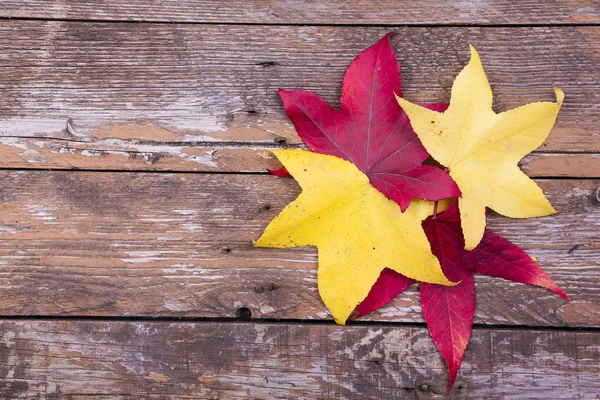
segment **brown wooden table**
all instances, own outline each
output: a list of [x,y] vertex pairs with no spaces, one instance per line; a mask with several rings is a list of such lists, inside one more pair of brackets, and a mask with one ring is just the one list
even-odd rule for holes
[[398,32],[392,42],[401,62],[405,97],[415,102],[448,101],[452,80],[468,59],[468,41],[478,48],[495,93],[496,110],[506,110],[532,101],[553,100],[552,85],[562,88],[567,96],[555,128],[544,146],[523,160],[522,169],[538,181],[560,213],[543,219],[513,220],[491,216],[490,227],[527,250],[574,300],[568,303],[546,290],[477,275],[477,306],[474,331],[451,399],[594,399],[600,396],[600,8],[598,0],[510,1],[281,1],[3,0],[0,5],[0,391],[2,398],[65,399],[104,398],[108,399],[287,398],[441,398],[447,385],[447,370],[423,323],[415,286],[378,312],[342,328],[334,325],[316,290],[316,250],[309,248],[282,250],[253,248],[251,243],[278,212],[300,192],[297,183],[265,174],[272,161],[263,159],[263,150],[301,146],[276,93],[277,88],[314,90],[332,104],[338,104],[343,73],[353,58],[391,29]]

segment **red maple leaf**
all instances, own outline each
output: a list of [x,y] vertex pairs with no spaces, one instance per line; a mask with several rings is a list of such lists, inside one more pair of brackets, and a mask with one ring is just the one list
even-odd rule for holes
[[[423,222],[423,228],[429,240],[433,253],[439,260],[445,275],[454,282],[461,281],[458,285],[450,287],[419,282],[423,314],[431,335],[447,363],[449,370],[450,379],[448,390],[452,387],[470,337],[475,304],[474,272],[522,283],[545,287],[569,301],[567,296],[556,284],[527,254],[514,244],[486,228],[483,238],[478,247],[471,251],[464,250],[464,242],[457,203],[453,203],[446,211],[435,217],[431,217]],[[384,305],[407,288],[412,281],[394,271],[383,272],[365,300],[357,308],[354,317],[360,317]]]
[[[343,83],[340,110],[334,109],[317,95],[307,91],[291,91],[279,90],[287,115],[294,124],[300,137],[315,152],[337,156],[353,163],[368,176],[372,185],[387,197],[397,202],[403,211],[407,208],[412,198],[417,197],[429,200],[437,200],[460,195],[458,187],[445,172],[435,167],[422,164],[429,156],[411,126],[407,115],[403,112],[393,94],[401,95],[400,67],[389,41],[390,33],[356,57],[347,70]],[[426,106],[437,111],[445,111],[447,104],[432,104]]]

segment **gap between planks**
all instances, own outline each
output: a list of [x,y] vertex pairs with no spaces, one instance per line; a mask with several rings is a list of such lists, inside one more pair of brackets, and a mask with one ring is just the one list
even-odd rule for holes
[[[246,324],[259,325],[264,324],[268,325],[311,326],[340,326],[333,320],[287,319],[254,318],[234,317],[230,318],[172,316],[158,316],[154,317],[140,316],[64,316],[42,315],[0,315],[0,321],[31,322],[54,322],[113,323],[150,323],[165,324],[178,323],[201,324]],[[475,323],[471,325],[474,330],[482,331],[487,330],[494,331],[499,329],[507,331],[563,332],[600,333],[600,327],[584,326],[500,325]],[[423,322],[400,322],[381,320],[359,320],[348,320],[344,326],[351,327],[363,327],[372,329],[381,328],[427,328],[427,324]]]

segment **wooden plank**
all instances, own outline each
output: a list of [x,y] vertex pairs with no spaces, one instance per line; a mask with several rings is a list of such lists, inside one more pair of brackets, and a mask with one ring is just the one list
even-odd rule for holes
[[[131,322],[57,321],[1,321],[0,326],[0,393],[7,398],[85,398],[94,397],[127,399],[134,398],[156,399],[239,398],[279,399],[302,398],[434,399],[443,397],[447,384],[446,366],[425,329],[418,327],[305,325],[289,324]],[[475,329],[450,399],[594,399],[600,394],[599,332]]]
[[[0,168],[100,168],[223,171],[256,171],[259,154],[264,148],[301,143],[286,117],[276,92],[277,88],[314,90],[334,105],[338,103],[344,69],[358,53],[393,28],[248,26],[5,21],[0,26]],[[560,86],[568,94],[556,126],[541,153],[576,153],[558,157],[552,176],[597,176],[599,165],[594,156],[600,151],[597,129],[600,117],[595,108],[600,102],[600,31],[594,27],[518,27],[508,28],[402,27],[393,42],[403,66],[404,96],[416,102],[447,101],[453,78],[468,60],[467,41],[477,45],[495,91],[498,112],[533,101],[553,99],[551,86]],[[544,167],[531,175],[544,176],[549,163],[537,162]]]
[[600,154],[595,153],[591,154],[569,154],[553,153],[547,154],[536,152],[522,159],[520,165],[523,171],[530,176],[537,177],[600,177]]
[[27,18],[124,21],[204,22],[223,23],[290,24],[400,24],[405,25],[420,24],[464,24],[468,25],[479,24],[509,25],[518,24],[596,24],[600,22],[600,13],[597,1],[581,0],[559,0],[541,3],[531,0],[518,1],[502,0],[492,2],[450,1],[435,0],[397,1],[388,0],[380,1],[355,0],[340,2],[330,0],[317,2],[309,0],[294,1],[268,0],[257,1],[231,0],[224,2],[216,0],[188,0],[183,2],[174,0],[153,1],[151,5],[142,0],[121,0],[99,3],[93,0],[63,0],[59,1],[27,0],[4,0],[0,5],[0,15],[11,18]]
[[[281,166],[275,158],[264,153],[271,150],[281,148],[307,148],[302,145],[243,143],[232,141],[224,143],[173,142],[157,139],[144,139],[145,134],[157,135],[158,128],[125,125],[112,128],[114,133],[121,130],[139,132],[140,138],[131,137],[127,139],[113,138],[98,139],[93,142],[82,142],[75,140],[20,137],[0,138],[0,168],[29,169],[87,169],[113,171],[187,171],[210,172],[245,172],[256,173],[276,169]],[[521,167],[526,174],[532,177],[557,177],[600,178],[600,153],[547,153],[536,151],[522,160]],[[285,132],[291,129],[288,125],[271,126],[274,132]],[[242,128],[238,137],[243,138]]]
[[[261,175],[241,175],[72,172],[56,171],[0,171],[0,179],[3,183],[0,193],[0,289],[0,315],[145,316],[234,317],[239,307],[247,307],[255,318],[330,319],[316,291],[316,251],[312,248],[284,249],[260,249],[252,247],[252,240],[258,238],[269,221],[299,194],[299,188],[293,180]],[[542,180],[538,182],[560,213],[546,218],[515,220],[491,216],[489,226],[528,251],[574,300],[569,304],[546,290],[479,276],[476,321],[481,324],[600,326],[600,237],[600,202],[596,196],[600,180]],[[413,288],[368,320],[422,321],[417,290]]]

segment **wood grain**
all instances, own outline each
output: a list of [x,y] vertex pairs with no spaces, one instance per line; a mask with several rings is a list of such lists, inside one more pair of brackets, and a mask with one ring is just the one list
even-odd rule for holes
[[[316,291],[316,252],[313,248],[283,249],[260,249],[252,247],[252,240],[258,238],[269,221],[299,194],[299,188],[293,180],[261,175],[240,175],[39,171],[0,171],[0,180],[4,183],[0,192],[0,289],[0,315],[157,316],[234,317],[238,308],[247,307],[255,318],[331,319]],[[478,275],[477,322],[484,324],[576,326],[600,326],[600,236],[600,203],[595,196],[600,180],[542,180],[538,182],[560,213],[546,218],[523,220],[490,217],[490,227],[526,249],[573,299],[570,304],[545,290]],[[407,322],[421,321],[418,292],[414,288],[368,319]],[[576,243],[578,248],[568,253]]]
[[[307,149],[304,145],[292,144],[247,143],[234,141],[216,143],[187,141],[189,142],[161,140],[159,136],[164,130],[149,126],[129,125],[111,126],[112,137],[97,138],[90,142],[85,142],[72,139],[56,139],[21,137],[0,138],[0,168],[23,169],[54,169],[124,171],[179,171],[256,173],[279,168],[280,164],[275,158],[267,154],[271,150],[283,148],[298,148]],[[600,153],[547,153],[536,151],[523,159],[520,164],[523,171],[531,177],[555,177],[600,178]],[[236,137],[244,140],[246,128],[232,127],[230,133],[237,132]],[[286,132],[290,130],[289,125],[274,125],[270,127],[275,132]],[[130,132],[137,132],[139,137],[129,137]],[[143,137],[157,135],[149,140]],[[129,136],[124,139],[118,136]],[[126,131],[126,135],[119,134]]]
[[[218,399],[245,398],[266,399],[351,398],[438,399],[444,397],[447,381],[446,366],[425,329],[416,327],[304,325],[284,324],[36,321],[2,321],[0,325],[0,393],[7,398],[51,399],[55,398],[168,399]],[[599,332],[508,330],[475,329],[450,399],[593,399],[600,395]]]
[[[0,23],[0,168],[51,168],[219,171],[255,171],[264,169],[259,159],[263,149],[300,143],[284,112],[276,92],[278,88],[314,90],[332,104],[337,106],[344,70],[358,53],[393,28],[316,26],[312,27],[143,24],[18,21]],[[597,177],[600,163],[596,157],[600,149],[597,130],[600,118],[596,110],[600,100],[600,31],[594,27],[465,27],[401,27],[393,41],[402,65],[404,97],[416,102],[448,101],[452,80],[468,60],[467,41],[477,45],[496,95],[496,107],[499,112],[537,100],[553,100],[551,86],[560,86],[568,94],[555,128],[538,155],[529,158],[531,176],[560,176]],[[552,163],[543,159],[541,153],[553,153]]]
[[488,2],[428,0],[400,1],[385,0],[381,1],[355,0],[340,2],[332,0],[323,1],[305,0],[296,1],[266,0],[259,1],[229,0],[225,2],[216,0],[189,0],[183,1],[169,0],[153,1],[151,5],[142,0],[120,0],[100,3],[93,0],[4,0],[0,5],[0,15],[11,18],[28,18],[125,21],[205,22],[222,23],[295,24],[400,24],[404,25],[487,24],[503,25],[524,24],[575,24],[579,23],[596,24],[600,22],[600,6],[596,0],[557,0],[542,3],[532,0],[517,1],[503,0]]
[[[546,290],[477,275],[476,327],[451,398],[519,399],[600,398],[600,351],[600,178],[600,115],[600,30],[600,5],[597,0],[513,1],[363,1],[179,1],[5,0],[0,3],[0,353],[0,398],[108,398],[112,399],[283,398],[442,398],[447,384],[446,366],[423,326],[402,324],[423,322],[415,286],[384,308],[364,318],[369,323],[335,327],[316,290],[317,257],[315,249],[256,249],[251,246],[269,221],[300,192],[294,181],[255,174],[278,165],[264,150],[302,146],[276,95],[277,88],[314,90],[335,106],[338,102],[344,69],[358,53],[392,29],[398,31],[393,43],[402,64],[403,95],[414,102],[448,101],[452,80],[468,60],[467,41],[478,47],[495,94],[497,112],[540,100],[553,100],[551,86],[560,87],[568,94],[555,129],[544,146],[521,161],[522,170],[537,180],[560,213],[544,219],[510,220],[491,214],[489,226],[525,249],[574,300],[568,303]],[[232,318],[244,307],[251,312],[253,322],[172,322],[179,318]],[[32,171],[27,169],[133,171],[125,172]],[[119,318],[123,320],[93,321],[76,317]],[[229,174],[163,173],[171,171],[233,173]],[[43,320],[31,316],[70,317]],[[593,328],[585,332],[559,327]],[[148,322],[158,316],[171,321]]]

